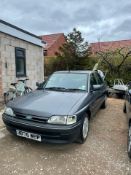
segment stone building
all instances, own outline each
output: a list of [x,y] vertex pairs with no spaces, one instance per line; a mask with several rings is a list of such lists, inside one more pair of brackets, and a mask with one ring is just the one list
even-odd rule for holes
[[9,89],[10,83],[16,82],[19,79],[23,79],[27,77],[30,79],[28,80],[27,84],[34,89],[37,81],[43,81],[44,77],[43,58],[43,45],[40,38],[37,36],[24,30],[6,22],[2,20],[0,20],[0,98],[2,101],[3,95],[3,93],[7,91]]

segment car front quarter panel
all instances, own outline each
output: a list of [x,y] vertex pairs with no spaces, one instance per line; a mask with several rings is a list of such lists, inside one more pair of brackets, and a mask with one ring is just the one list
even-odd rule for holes
[[83,114],[86,113],[88,112],[86,111],[90,111],[90,109],[89,104],[85,106],[75,113],[75,114],[77,117],[77,119],[78,121],[82,119],[83,118]]

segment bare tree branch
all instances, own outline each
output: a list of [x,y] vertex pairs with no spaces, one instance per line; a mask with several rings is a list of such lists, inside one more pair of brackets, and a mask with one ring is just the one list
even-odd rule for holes
[[[127,59],[131,54],[131,50],[129,48],[121,47],[123,48],[119,48],[113,51],[111,50],[105,51],[107,52],[101,51],[97,52],[98,56],[101,57],[103,62],[109,66],[110,70],[116,72],[114,71],[119,72],[121,68]],[[113,61],[112,63],[112,59],[113,59],[118,55],[120,56],[122,60],[119,64],[115,65]]]
[[108,55],[110,55],[110,53],[108,52],[103,52],[101,51],[96,53],[101,57],[103,62],[104,62],[109,66],[111,70],[113,70],[113,66],[112,65],[108,60]]
[[121,57],[122,57],[122,61],[121,62],[118,66],[118,68],[119,70],[129,56],[131,55],[131,51],[130,50],[125,54],[121,52],[125,49],[124,47],[120,49],[119,48],[118,52]]

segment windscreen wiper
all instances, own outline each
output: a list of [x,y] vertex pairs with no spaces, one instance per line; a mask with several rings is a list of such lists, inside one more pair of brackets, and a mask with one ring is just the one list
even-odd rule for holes
[[45,88],[45,90],[49,90],[62,91],[86,91],[86,90],[74,88],[70,88],[58,87],[49,87]]
[[69,88],[65,90],[72,91],[86,91],[86,90],[74,88]]
[[47,90],[54,90],[58,91],[61,90],[59,91],[63,90],[61,91],[66,90],[68,89],[61,87],[48,87],[44,89]]

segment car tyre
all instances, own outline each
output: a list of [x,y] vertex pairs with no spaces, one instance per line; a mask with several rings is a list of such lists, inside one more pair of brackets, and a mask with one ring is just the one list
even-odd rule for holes
[[105,99],[101,106],[101,109],[105,109],[106,107],[106,101]]
[[131,126],[129,126],[128,134],[128,138],[127,149],[129,158],[131,159]]
[[126,104],[124,102],[123,111],[125,113],[127,113],[126,108]]
[[78,143],[83,144],[86,140],[88,135],[89,129],[89,118],[88,114],[84,114],[83,120],[80,131],[79,139],[77,141]]

